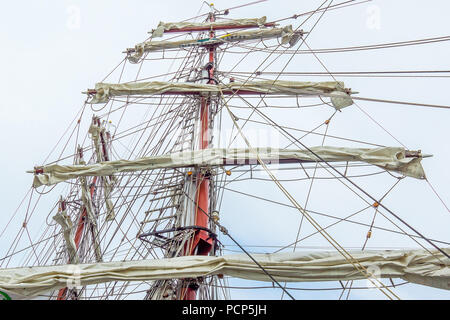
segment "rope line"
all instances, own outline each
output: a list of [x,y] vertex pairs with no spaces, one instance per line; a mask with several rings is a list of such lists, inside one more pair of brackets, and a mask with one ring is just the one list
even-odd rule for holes
[[[286,196],[289,200],[305,217],[318,232],[347,260],[360,272],[370,281],[376,286],[377,286],[382,293],[386,295],[389,299],[393,299],[391,295],[398,299],[401,299],[388,288],[386,288],[382,282],[375,278],[372,279],[372,275],[368,273],[367,269],[363,266],[332,237],[307,213],[281,184],[276,178],[271,171],[261,159],[256,152],[257,160],[267,173],[271,177],[275,183],[279,188]],[[221,96],[225,106],[229,113],[230,117],[234,123],[234,124],[250,150],[252,148],[246,137],[245,137],[233,116],[230,109],[228,107],[224,98],[223,99],[223,94],[221,91]]]

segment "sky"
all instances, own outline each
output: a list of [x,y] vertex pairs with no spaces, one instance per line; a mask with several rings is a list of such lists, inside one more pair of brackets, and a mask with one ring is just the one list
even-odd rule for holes
[[[85,100],[81,92],[103,79],[123,58],[123,50],[147,38],[147,33],[161,21],[179,21],[207,11],[202,1],[55,1],[18,1],[4,3],[0,16],[0,37],[3,49],[0,53],[0,87],[3,94],[0,104],[1,181],[0,185],[3,208],[0,218],[0,258],[25,219],[19,211],[5,232],[2,231],[31,185],[32,176],[24,172],[42,164]],[[358,101],[358,105],[347,108],[334,117],[328,133],[398,147],[400,142],[412,150],[419,149],[433,157],[422,160],[429,181],[447,206],[450,202],[449,138],[448,109],[442,109]],[[366,3],[327,12],[307,38],[310,48],[334,48],[414,40],[448,35],[450,24],[447,15],[450,8],[448,1],[375,0]],[[242,244],[284,245],[293,241],[299,222],[298,212],[261,202],[250,202],[247,197],[230,192],[225,195],[222,221]],[[385,49],[319,55],[321,61],[330,71],[437,70],[448,70],[449,42]],[[385,204],[430,238],[449,241],[450,213],[425,181],[404,179],[385,200]],[[353,78],[337,77],[363,97],[447,105],[448,78]],[[269,1],[230,11],[231,18],[267,16],[269,21],[312,10],[318,7],[322,1]],[[356,202],[347,202],[351,195],[341,193],[342,185],[317,182],[318,191],[312,194],[310,207],[318,211],[336,207],[336,214],[342,215],[361,206]],[[332,114],[332,110],[324,108],[301,111],[273,111],[270,115],[284,125],[311,129]],[[396,288],[395,292],[404,299],[450,299],[450,292],[410,284]],[[366,229],[357,229],[354,234],[348,226],[333,228],[333,233],[343,244],[351,247],[363,242]],[[313,55],[297,55],[289,65],[289,71],[326,71]],[[233,297],[239,299],[278,299],[282,295],[279,289],[269,290],[233,290]],[[415,243],[387,234],[374,234],[372,247],[416,247]],[[385,179],[375,177],[360,184],[379,197],[390,188]],[[254,187],[251,191],[259,196],[272,198],[287,203],[282,195],[274,196],[276,188],[268,182]],[[294,291],[296,298],[339,298],[340,291],[326,292]],[[350,297],[354,299],[377,299],[384,298],[372,290],[361,292],[353,290]],[[286,184],[303,202],[309,185]],[[241,5],[244,1],[214,1],[215,7],[221,9]],[[151,65],[142,72],[149,75],[163,72],[160,66]],[[251,190],[252,183],[236,183],[235,190]],[[252,70],[257,64],[256,59],[242,66],[243,71]],[[305,243],[305,249],[319,241],[314,237]],[[38,226],[46,213],[37,216],[34,222]],[[300,19],[283,22],[299,26]],[[270,249],[250,248],[259,253]],[[339,145],[340,141],[328,140],[331,145]],[[309,23],[304,26],[305,32],[314,25]],[[254,229],[256,221],[266,221]],[[380,226],[390,225],[381,218]],[[385,130],[369,118],[367,114],[377,121]],[[280,65],[274,64],[271,69],[277,70]],[[246,285],[239,280],[236,285]],[[318,219],[326,224],[330,221]],[[298,287],[309,287],[308,283]]]

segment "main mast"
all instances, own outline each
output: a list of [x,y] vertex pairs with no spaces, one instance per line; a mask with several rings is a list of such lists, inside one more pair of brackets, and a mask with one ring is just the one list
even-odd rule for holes
[[[209,216],[205,213],[209,214],[210,194],[210,173],[200,170],[197,174],[197,190],[195,216],[195,226],[201,228],[208,229],[209,225]],[[210,125],[210,111],[211,101],[210,97],[201,96],[200,101],[200,112],[199,149],[207,149],[209,146],[210,133],[209,135]],[[188,255],[208,255],[212,246],[212,240],[209,234],[205,230],[197,229],[193,239],[192,248],[189,248],[190,252],[184,252]],[[208,47],[209,53],[209,60],[202,73],[207,77],[207,84],[214,84],[215,56],[216,47],[214,44]],[[196,300],[198,285],[194,282],[189,285],[184,300]],[[211,3],[211,11],[208,19],[211,23],[215,22],[215,16],[213,10],[213,6]],[[211,27],[210,34],[210,39],[215,38],[215,31]]]

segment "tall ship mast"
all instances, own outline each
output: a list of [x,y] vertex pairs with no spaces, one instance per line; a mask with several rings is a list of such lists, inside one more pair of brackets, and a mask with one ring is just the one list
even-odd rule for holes
[[[316,24],[307,29],[297,20],[301,15],[290,17],[296,24],[287,24],[284,19],[272,21],[265,17],[231,18],[230,9],[220,10],[208,3],[208,12],[200,16],[202,21],[160,22],[145,41],[125,50],[123,59],[106,78],[85,91],[86,100],[70,128],[71,133],[59,157],[29,170],[33,185],[23,202],[24,221],[0,263],[0,293],[9,299],[50,299],[63,300],[96,299],[195,300],[230,299],[233,285],[250,281],[260,287],[277,289],[283,299],[294,298],[298,284],[318,284],[317,288],[308,287],[303,290],[331,290],[320,283],[333,283],[341,298],[349,295],[352,290],[377,290],[385,299],[399,299],[396,288],[407,283],[443,290],[450,290],[449,243],[441,239],[432,239],[384,201],[403,179],[426,180],[423,164],[431,154],[401,146],[390,146],[333,135],[327,131],[334,120],[363,99],[356,88],[350,88],[336,78],[306,43]],[[295,231],[294,240],[275,249],[266,243],[260,243],[266,250],[255,252],[244,246],[235,233],[251,235],[262,232],[258,225],[264,220],[274,229]],[[288,65],[301,49],[309,50],[325,68],[329,81],[304,81],[300,73],[289,73]],[[277,123],[274,111],[284,111],[287,123],[303,122],[297,111],[320,112],[320,121],[305,130]],[[394,250],[367,248],[375,234],[382,234],[409,241],[410,246]],[[33,239],[27,229],[35,210],[42,210],[42,203],[52,209],[41,215],[43,226],[40,234]],[[340,232],[355,232],[355,242],[341,244],[333,227],[346,224]],[[269,185],[285,199],[282,203],[255,194]],[[327,11],[340,5],[326,2],[304,18],[320,17]],[[370,179],[389,181],[389,188],[381,194],[370,187]],[[127,67],[138,70],[134,80],[124,81]],[[231,201],[227,194],[244,196],[247,206]],[[270,218],[261,210],[262,206],[277,206]],[[154,75],[160,64],[176,70]],[[346,201],[354,197],[364,203],[357,208]],[[320,198],[314,198],[312,189],[319,189]],[[347,210],[345,214],[338,212],[338,203]],[[327,189],[319,187],[325,182],[333,185]],[[265,229],[264,239],[273,236]],[[259,53],[258,59],[251,59],[252,53]],[[294,229],[289,226],[289,221],[296,221]],[[253,217],[250,225],[244,215]],[[300,250],[304,242],[309,251]],[[224,212],[223,201],[230,203]],[[369,220],[358,219],[364,213]]]

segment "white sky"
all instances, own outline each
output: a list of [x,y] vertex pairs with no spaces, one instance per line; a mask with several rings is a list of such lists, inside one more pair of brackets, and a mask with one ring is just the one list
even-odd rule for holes
[[[179,21],[196,15],[202,5],[202,1],[55,1],[10,1],[3,5],[0,14],[0,38],[2,45],[0,60],[2,98],[0,104],[1,182],[0,186],[3,209],[0,215],[0,233],[31,185],[32,175],[24,173],[43,161],[73,118],[86,98],[80,92],[92,87],[122,60],[124,49],[144,40],[149,30],[157,26],[159,21]],[[448,15],[450,5],[449,1],[375,0],[369,3],[327,12],[309,37],[307,42],[311,48],[330,48],[383,43],[446,36],[450,30]],[[400,141],[412,150],[419,149],[434,156],[423,161],[427,176],[445,203],[450,204],[449,136],[449,110],[364,102],[356,102]],[[434,44],[346,53],[320,55],[321,59],[330,71],[432,70],[448,70],[449,42]],[[249,198],[227,195],[224,200],[229,202],[224,208],[223,223],[243,244],[270,243],[285,244],[293,240],[284,235],[295,233],[299,217],[291,212],[289,217],[283,216],[280,208],[263,204],[248,204]],[[450,214],[433,193],[425,181],[407,179],[386,200],[385,204],[430,238],[449,241]],[[450,105],[447,95],[449,78],[338,78],[365,97]],[[338,114],[329,133],[398,147],[397,142],[376,125],[353,105]],[[323,1],[270,1],[232,11],[229,18],[268,16],[268,21],[315,9]],[[307,111],[303,114],[277,115],[285,125],[295,126],[299,123],[310,129],[331,114],[328,110]],[[406,299],[450,299],[450,292],[418,286],[408,285],[394,291]],[[345,208],[342,198],[333,188],[324,186],[315,196],[314,209],[336,207]],[[289,68],[293,71],[325,71],[313,57],[302,55],[294,59]],[[4,254],[24,217],[19,215],[5,234],[0,235],[0,257]],[[236,290],[233,298],[280,298],[280,291],[258,291]],[[335,235],[345,244],[362,243],[365,230],[353,235],[344,230],[335,229]],[[376,178],[362,184],[379,197],[389,188]],[[215,1],[215,7],[221,9],[241,4],[245,1]],[[352,292],[351,298],[383,298],[378,294]],[[297,298],[320,298],[317,293],[299,291],[294,293]],[[256,189],[260,196],[271,195],[276,189],[266,186]],[[373,245],[386,246],[391,240],[381,233]],[[148,75],[160,73],[155,65],[146,70]],[[325,298],[336,299],[341,292],[326,293]],[[305,189],[293,190],[303,202]],[[372,12],[379,13],[379,18],[373,25]],[[242,67],[243,72],[251,70],[251,63]],[[256,228],[256,221],[271,221]],[[298,25],[301,19],[283,22]],[[397,244],[414,247],[413,242]],[[242,219],[242,210],[249,215]],[[286,203],[281,194],[277,199]],[[249,186],[241,186],[243,192]]]

